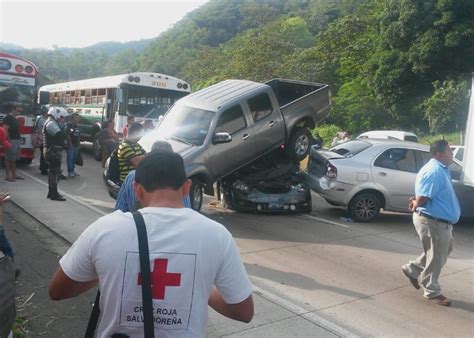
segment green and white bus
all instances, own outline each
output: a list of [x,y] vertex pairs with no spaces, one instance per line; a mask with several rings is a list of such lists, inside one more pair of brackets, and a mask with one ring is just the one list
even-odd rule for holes
[[95,149],[98,145],[97,136],[101,125],[105,120],[113,118],[116,132],[121,133],[126,123],[127,116],[135,116],[138,121],[148,119],[156,121],[179,99],[190,93],[190,85],[186,82],[174,77],[157,73],[138,72],[126,74],[88,79],[42,86],[39,90],[39,98],[40,104],[47,104],[65,107],[69,113],[77,113],[81,116],[80,127],[83,141],[93,142]]

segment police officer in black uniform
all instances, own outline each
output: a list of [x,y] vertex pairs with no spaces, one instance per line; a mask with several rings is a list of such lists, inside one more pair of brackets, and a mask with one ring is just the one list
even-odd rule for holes
[[65,201],[66,199],[58,193],[57,186],[61,172],[61,167],[62,157],[61,153],[63,149],[65,141],[65,133],[58,123],[60,118],[64,113],[59,107],[51,107],[48,112],[48,118],[43,127],[43,137],[44,155],[49,167],[48,180],[49,188],[47,198],[56,201]]

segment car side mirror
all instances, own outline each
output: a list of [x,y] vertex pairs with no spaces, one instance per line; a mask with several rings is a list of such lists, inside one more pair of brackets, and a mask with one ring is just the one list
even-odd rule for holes
[[219,144],[228,143],[232,141],[232,136],[227,132],[218,132],[220,133],[216,133],[213,138],[213,144]]

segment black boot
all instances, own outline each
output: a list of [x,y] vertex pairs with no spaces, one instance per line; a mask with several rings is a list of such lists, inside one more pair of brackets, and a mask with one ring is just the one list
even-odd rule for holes
[[58,193],[57,188],[53,189],[49,189],[47,197],[48,198],[55,201],[66,201],[66,200],[63,196]]
[[51,200],[56,201],[66,201],[66,199],[62,196],[58,194],[59,195],[57,195],[50,197]]

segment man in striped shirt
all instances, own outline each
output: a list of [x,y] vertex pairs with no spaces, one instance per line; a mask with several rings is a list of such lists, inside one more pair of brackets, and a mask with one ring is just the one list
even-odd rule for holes
[[[115,210],[120,210],[124,212],[133,212],[139,208],[133,185],[135,178],[135,170],[132,170],[126,177],[121,186],[118,194],[116,203]],[[171,145],[165,141],[157,141],[152,145],[151,153],[157,150],[162,150],[173,152]],[[191,208],[191,204],[188,192],[183,199],[183,203],[184,207]]]
[[127,137],[119,146],[117,155],[119,164],[120,174],[120,181],[123,182],[130,171],[134,170],[138,165],[143,158],[145,151],[138,143],[143,133],[143,128],[141,124],[136,122],[129,127]]

